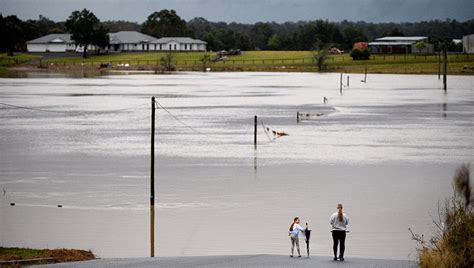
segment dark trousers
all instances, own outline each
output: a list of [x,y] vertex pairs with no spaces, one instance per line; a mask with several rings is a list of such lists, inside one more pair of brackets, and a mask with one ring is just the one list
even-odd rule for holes
[[337,251],[338,245],[340,242],[340,251],[339,258],[343,258],[344,257],[345,245],[346,232],[345,231],[341,231],[333,230],[332,233],[333,243],[333,247],[334,257],[337,257]]

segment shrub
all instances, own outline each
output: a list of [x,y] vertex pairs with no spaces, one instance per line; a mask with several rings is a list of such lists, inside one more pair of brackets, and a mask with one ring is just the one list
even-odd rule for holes
[[367,49],[362,49],[364,50],[358,49],[354,49],[350,54],[350,55],[353,59],[354,60],[368,60],[370,57],[370,51]]
[[412,238],[419,244],[418,255],[420,267],[437,267],[441,268],[456,267],[474,267],[474,214],[472,204],[469,170],[468,165],[463,165],[457,171],[454,179],[455,193],[451,200],[447,201],[444,207],[439,214],[439,220],[435,223],[439,231],[427,242],[422,235],[414,234],[410,228]]

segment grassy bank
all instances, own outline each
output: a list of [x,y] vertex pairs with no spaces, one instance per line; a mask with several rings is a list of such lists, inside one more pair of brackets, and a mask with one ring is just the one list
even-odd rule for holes
[[7,55],[7,53],[0,53],[0,67],[10,66],[27,62],[39,59],[40,57],[36,55],[27,54],[21,53],[23,54]]
[[[355,61],[347,54],[340,55],[330,55],[326,62],[328,68],[324,71],[334,72],[363,73],[366,68],[369,73],[399,73],[432,74],[438,72],[438,55],[372,55],[369,60],[361,61]],[[228,57],[222,61],[209,63],[205,66],[217,71],[294,71],[311,72],[316,71],[312,51],[246,51],[240,55]],[[136,52],[134,53],[121,53],[101,55],[91,55],[85,59],[78,57],[57,58],[41,61],[41,67],[57,69],[97,68],[101,64],[108,64],[117,69],[142,70],[158,70],[162,68],[160,62],[161,58],[165,56],[165,52]],[[175,52],[172,62],[174,67],[179,70],[202,70],[203,65],[201,60],[205,52]],[[474,55],[460,54],[450,54],[448,58],[448,73],[453,74],[474,74]]]
[[96,259],[95,258],[94,254],[90,251],[71,249],[40,249],[18,248],[8,248],[0,247],[0,261],[12,261],[38,259],[46,259],[51,258],[55,259],[48,262],[65,262],[80,261]]

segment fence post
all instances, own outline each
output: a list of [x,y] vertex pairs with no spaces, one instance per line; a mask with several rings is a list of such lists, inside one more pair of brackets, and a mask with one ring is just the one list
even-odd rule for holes
[[257,115],[255,115],[254,118],[254,148],[256,151],[257,147]]
[[340,73],[340,92],[342,95],[342,83],[343,75],[344,74]]
[[444,91],[447,91],[447,63],[448,59],[447,54],[447,45],[445,44],[443,52],[444,63],[443,74],[443,81]]

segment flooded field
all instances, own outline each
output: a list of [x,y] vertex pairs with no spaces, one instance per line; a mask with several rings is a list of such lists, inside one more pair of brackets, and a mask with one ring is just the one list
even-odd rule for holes
[[[332,256],[332,243],[328,220],[337,203],[343,203],[351,220],[346,245],[346,255],[374,258],[413,259],[415,244],[410,238],[409,227],[420,233],[430,234],[435,230],[432,220],[437,217],[438,203],[451,195],[452,176],[460,163],[474,163],[474,77],[450,76],[448,93],[441,90],[442,82],[433,75],[369,75],[366,83],[361,82],[363,75],[350,74],[350,86],[339,90],[339,74],[287,73],[182,73],[170,75],[117,75],[83,79],[65,77],[0,79],[0,176],[1,199],[0,214],[0,246],[81,248],[93,250],[100,257],[136,257],[149,255],[149,193],[151,96],[155,96],[162,107],[156,111],[156,251],[159,256],[242,254],[289,254],[290,243],[286,231],[294,216],[299,216],[313,228],[312,254]],[[253,147],[254,114],[259,117],[257,151]],[[290,134],[274,139],[271,130]],[[297,123],[297,111],[304,115]]]

